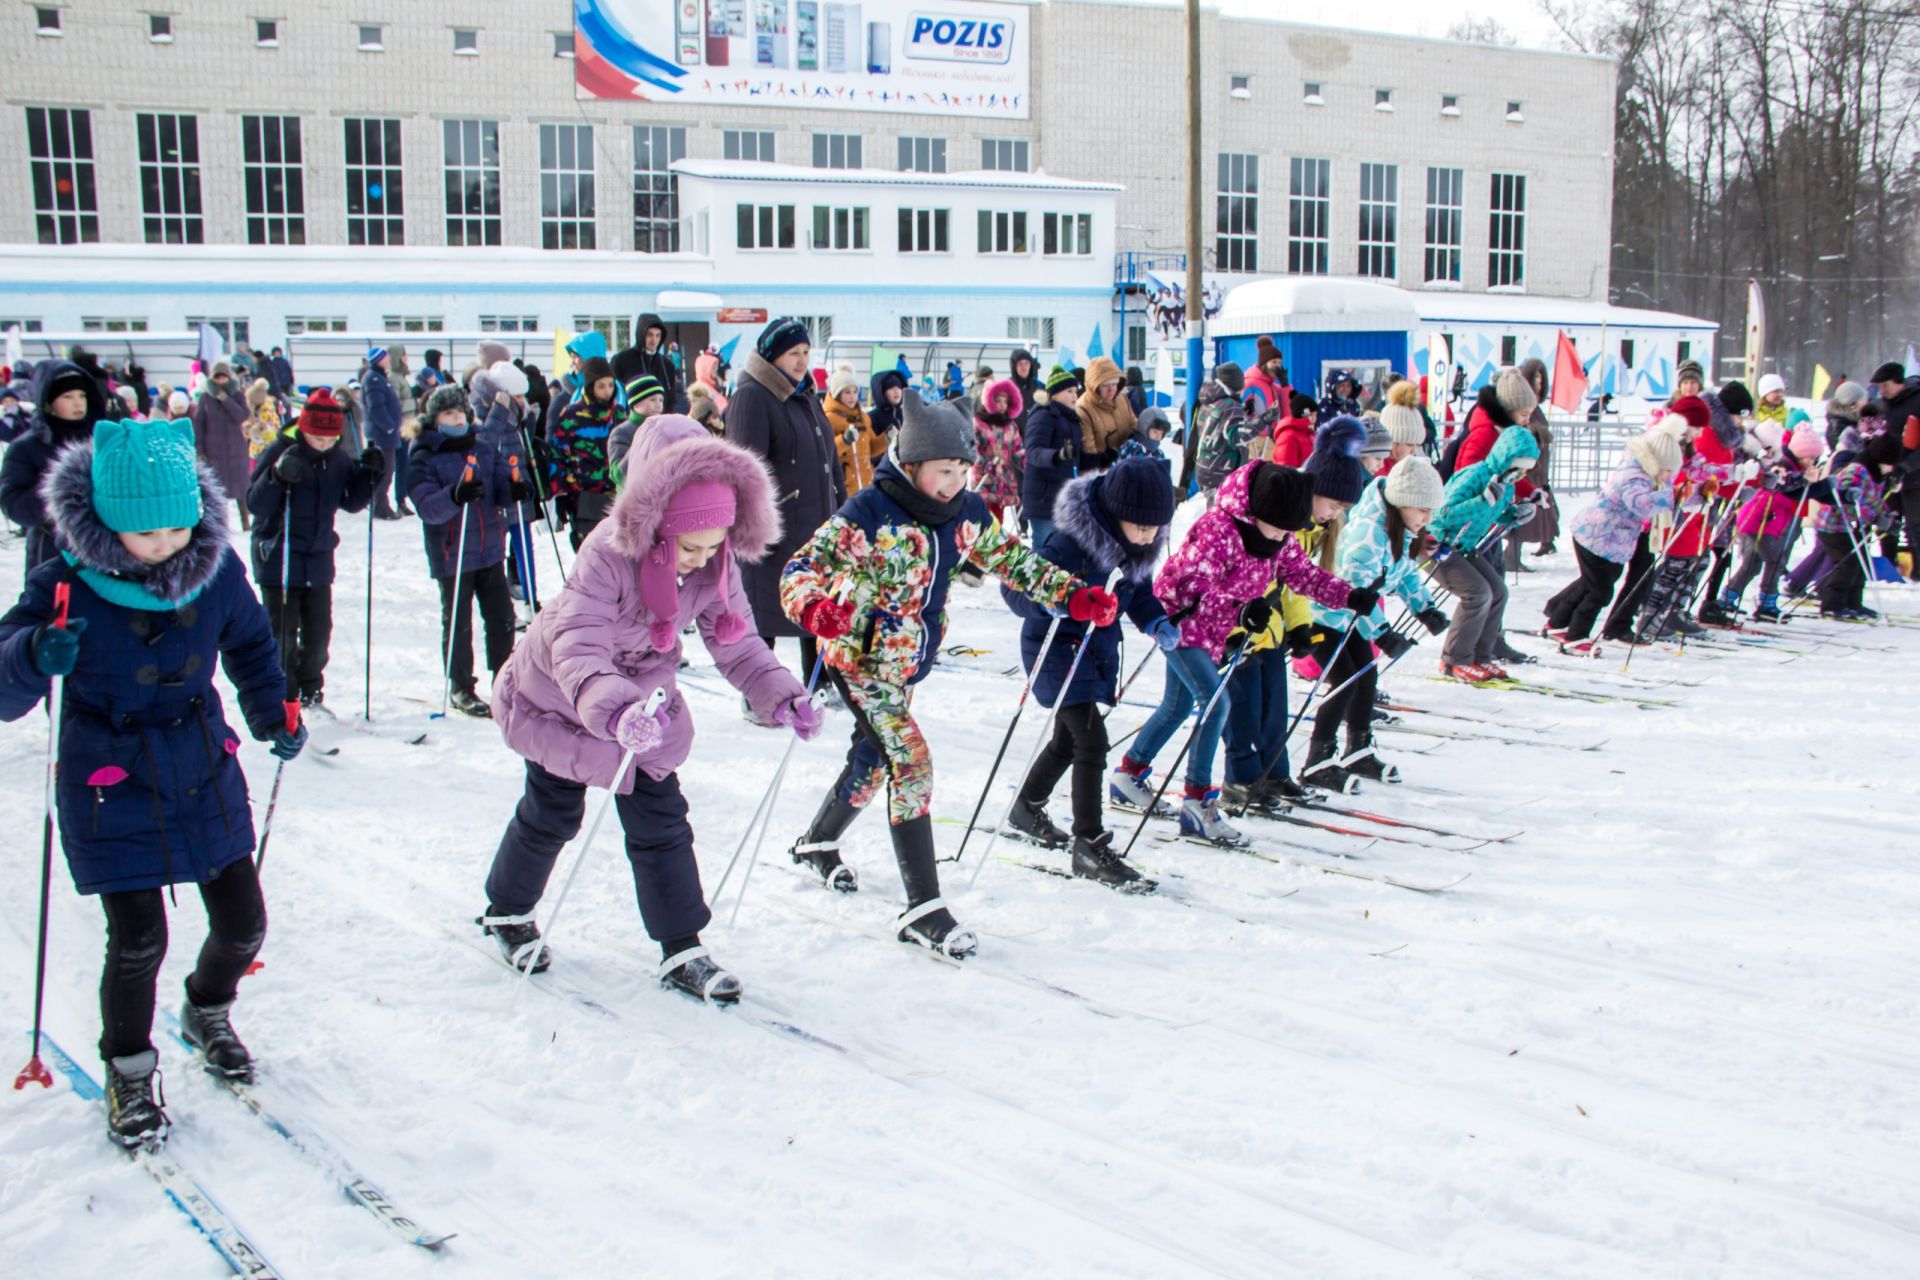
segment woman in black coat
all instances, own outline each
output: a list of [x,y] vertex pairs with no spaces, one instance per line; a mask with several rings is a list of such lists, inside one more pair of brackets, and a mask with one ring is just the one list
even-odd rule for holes
[[803,324],[789,316],[771,321],[742,365],[737,389],[726,413],[725,438],[761,456],[772,472],[782,525],[781,536],[760,561],[740,566],[744,586],[760,636],[772,647],[779,636],[792,636],[801,640],[801,680],[811,679],[816,657],[814,638],[786,618],[779,599],[780,575],[787,561],[846,500],[845,483],[832,433],[809,376],[810,338]]

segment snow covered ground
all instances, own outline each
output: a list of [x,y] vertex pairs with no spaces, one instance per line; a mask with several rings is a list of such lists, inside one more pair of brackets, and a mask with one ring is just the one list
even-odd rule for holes
[[[263,1064],[259,1094],[286,1119],[319,1132],[425,1225],[457,1235],[438,1259],[397,1242],[161,1039],[176,1153],[286,1275],[312,1277],[639,1275],[1251,1277],[1910,1277],[1920,1273],[1920,1027],[1912,693],[1920,665],[1920,598],[1888,588],[1900,627],[1795,623],[1777,643],[1578,662],[1553,656],[1528,676],[1674,704],[1591,703],[1434,684],[1431,641],[1388,678],[1413,730],[1506,734],[1522,743],[1387,734],[1411,786],[1370,788],[1355,803],[1443,827],[1515,838],[1467,852],[1250,822],[1266,849],[1436,883],[1472,876],[1438,896],[1145,837],[1134,855],[1168,890],[1139,900],[995,861],[973,893],[950,874],[950,899],[983,940],[981,972],[958,972],[873,937],[900,899],[881,814],[863,817],[849,846],[866,888],[844,900],[800,880],[783,855],[838,767],[847,720],[795,754],[737,929],[716,921],[706,939],[750,993],[739,1011],[714,1011],[658,990],[615,830],[602,834],[560,922],[554,978],[591,994],[604,1011],[515,985],[472,939],[485,867],[519,793],[520,765],[484,722],[427,720],[439,698],[433,605],[415,524],[379,526],[374,734],[319,727],[340,755],[291,765],[266,873],[272,922],[263,971],[245,982],[236,1022]],[[0,1101],[0,1231],[14,1276],[221,1275],[222,1263],[100,1133],[100,1115],[61,1086]],[[993,591],[956,590],[950,640],[990,651],[935,673],[916,700],[935,747],[938,815],[964,822],[1015,701],[1016,629]],[[44,724],[32,719],[0,729],[0,818],[9,834],[0,886],[0,1011],[13,1070],[29,1026]],[[684,774],[710,885],[766,787],[785,740],[747,726],[710,671],[687,679],[700,736]],[[64,1046],[93,1068],[101,916],[58,869],[53,906],[47,1024]],[[343,714],[361,707],[364,527],[346,521],[330,698]],[[1510,620],[1537,626],[1538,603],[1573,573],[1566,542],[1522,581]],[[184,892],[160,992],[173,1003],[205,924]],[[1130,730],[1159,691],[1157,662],[1114,722]],[[243,752],[259,812],[273,762],[252,743]],[[18,587],[18,545],[0,547],[0,592]],[[1010,755],[1023,760],[1039,721],[1031,708]],[[1355,820],[1378,834],[1462,843]]]

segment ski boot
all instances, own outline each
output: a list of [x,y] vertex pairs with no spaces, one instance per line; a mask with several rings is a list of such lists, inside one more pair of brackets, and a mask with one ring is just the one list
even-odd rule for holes
[[1475,684],[1485,684],[1497,678],[1488,668],[1475,664],[1448,664],[1443,661],[1440,665],[1440,673],[1443,677],[1464,683]]
[[896,937],[903,942],[920,946],[951,960],[961,960],[977,951],[978,942],[974,934],[957,923],[940,896],[931,817],[923,816],[891,825],[893,846],[910,906],[895,920]]
[[1338,766],[1353,776],[1389,784],[1397,784],[1403,781],[1398,767],[1381,760],[1369,739],[1349,740],[1347,754],[1339,759]]
[[1697,614],[1698,622],[1708,627],[1731,628],[1738,625],[1738,598],[1729,590],[1723,590],[1717,598],[1703,603]]
[[1023,797],[1016,797],[1008,816],[1008,825],[1018,837],[1046,849],[1065,849],[1071,842],[1069,835],[1052,823],[1043,805],[1032,802]]
[[1241,847],[1251,843],[1246,835],[1230,825],[1219,815],[1220,790],[1211,787],[1198,796],[1189,793],[1183,801],[1179,814],[1179,828],[1181,837],[1223,847]]
[[108,1137],[116,1144],[128,1150],[156,1150],[167,1140],[171,1124],[164,1110],[164,1095],[157,1066],[157,1052],[150,1048],[138,1053],[109,1059],[106,1064],[106,1101]]
[[1549,623],[1542,627],[1538,634],[1542,638],[1550,641],[1561,642],[1565,641],[1568,629],[1564,627],[1556,628]]
[[1762,622],[1781,623],[1785,621],[1785,617],[1779,606],[1779,594],[1762,594],[1759,606],[1753,616],[1754,620]]
[[316,711],[330,714],[324,704],[324,694],[322,690],[302,690],[299,696],[299,702],[303,712],[312,712]]
[[669,951],[656,971],[656,977],[666,986],[704,1002],[716,1004],[734,1004],[742,997],[742,987],[737,978],[712,960],[706,948],[699,944],[696,937],[690,946],[662,948]]
[[1221,789],[1220,807],[1238,817],[1248,812],[1263,814],[1272,812],[1276,806],[1270,791],[1264,782],[1246,784],[1227,782]]
[[194,1002],[190,991],[180,1011],[181,1034],[188,1044],[200,1051],[208,1073],[230,1081],[251,1082],[253,1075],[253,1063],[249,1052],[232,1028],[230,1021],[232,1002],[214,1005],[199,1005]]
[[792,861],[811,870],[829,888],[842,893],[858,892],[858,877],[854,869],[842,862],[839,852],[839,838],[859,814],[859,810],[839,799],[837,787],[827,795],[805,835],[788,850]]
[[1533,655],[1519,650],[1508,643],[1501,637],[1495,641],[1493,656],[1497,661],[1519,665],[1535,663],[1539,660]]
[[551,961],[551,951],[541,940],[541,935],[532,912],[520,915],[500,914],[490,904],[487,912],[474,920],[485,934],[494,937],[509,967],[526,973],[531,956],[531,972],[537,974],[547,971]]
[[1113,833],[1104,831],[1094,838],[1074,837],[1072,844],[1072,872],[1074,876],[1089,879],[1124,893],[1146,894],[1157,890],[1157,881],[1143,876],[1126,863],[1112,848]]
[[1324,799],[1324,792],[1303,785],[1282,772],[1269,779],[1265,785],[1268,791],[1271,807],[1276,810],[1285,809],[1296,803],[1311,803]]
[[1579,641],[1569,642],[1563,641],[1558,648],[1560,652],[1569,656],[1584,657],[1598,657],[1602,651],[1601,642],[1591,639],[1584,639]]
[[452,692],[450,702],[452,709],[468,716],[479,719],[491,719],[491,711],[488,703],[480,698],[474,690],[461,688]]
[[1510,673],[1503,667],[1494,661],[1490,659],[1483,662],[1472,664],[1487,673],[1489,680],[1504,681],[1512,679]]
[[1151,769],[1146,767],[1135,773],[1122,766],[1114,769],[1109,773],[1108,804],[1112,808],[1135,813],[1146,813],[1151,806],[1155,817],[1172,817],[1172,811],[1163,801],[1155,805],[1155,790],[1149,781]]
[[1335,794],[1353,794],[1358,788],[1358,779],[1341,766],[1337,758],[1336,744],[1332,738],[1323,739],[1315,737],[1310,743],[1308,760],[1301,774],[1301,781],[1324,789]]

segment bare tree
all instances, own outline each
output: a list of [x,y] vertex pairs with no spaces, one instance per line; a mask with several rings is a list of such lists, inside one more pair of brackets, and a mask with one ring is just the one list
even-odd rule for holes
[[1450,25],[1446,32],[1447,39],[1469,43],[1497,46],[1512,46],[1517,44],[1517,37],[1503,26],[1497,18],[1468,13]]

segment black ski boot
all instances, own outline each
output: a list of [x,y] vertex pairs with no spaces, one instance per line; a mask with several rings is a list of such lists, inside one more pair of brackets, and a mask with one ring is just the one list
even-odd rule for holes
[[453,710],[474,718],[491,719],[491,711],[487,702],[480,698],[473,689],[455,689],[451,695],[450,704]]
[[523,972],[527,970],[528,958],[532,957],[532,972],[536,974],[547,971],[552,959],[550,949],[543,942],[533,914],[516,915],[500,913],[490,905],[486,914],[474,920],[486,934],[494,937],[508,966]]
[[197,1005],[189,992],[180,1012],[181,1036],[202,1054],[205,1068],[209,1073],[231,1081],[252,1082],[253,1064],[250,1053],[232,1028],[230,1021],[232,1002],[214,1005]]
[[1303,785],[1283,773],[1270,778],[1265,784],[1271,798],[1271,808],[1284,809],[1296,803],[1312,802],[1324,799],[1324,793]]
[[931,817],[924,816],[891,826],[894,849],[910,907],[894,922],[898,940],[924,947],[950,959],[962,959],[975,953],[978,943],[974,934],[957,923],[940,896]]
[[1037,804],[1017,796],[1008,815],[1008,824],[1019,837],[1047,849],[1065,849],[1071,842],[1071,837],[1052,822],[1043,804]]
[[1119,857],[1112,847],[1113,832],[1103,831],[1096,838],[1075,837],[1072,842],[1072,872],[1077,877],[1090,879],[1124,893],[1142,894],[1154,892],[1158,888],[1157,881],[1143,876]]
[[1220,804],[1225,811],[1236,816],[1249,812],[1260,814],[1271,812],[1275,806],[1264,781],[1248,784],[1225,782],[1222,788]]
[[1402,778],[1397,767],[1382,760],[1376,752],[1370,739],[1349,739],[1347,754],[1338,761],[1339,767],[1357,777],[1390,784],[1400,783]]
[[109,1059],[106,1064],[106,1099],[108,1136],[112,1142],[128,1150],[140,1149],[155,1150],[166,1142],[170,1129],[170,1122],[164,1110],[164,1096],[157,1067],[157,1051],[150,1049],[138,1053]]
[[788,850],[792,861],[813,871],[826,886],[838,892],[851,893],[858,891],[858,877],[854,869],[842,862],[839,852],[839,838],[861,812],[837,797],[837,787],[828,793],[805,835]]
[[1316,737],[1310,742],[1309,755],[1301,774],[1301,781],[1337,794],[1353,794],[1359,781],[1340,764],[1334,739],[1321,739]]
[[719,1004],[736,1004],[742,996],[742,987],[737,978],[712,960],[706,948],[699,943],[696,935],[686,947],[676,943],[662,948],[668,953],[655,973],[662,984],[704,1002]]

